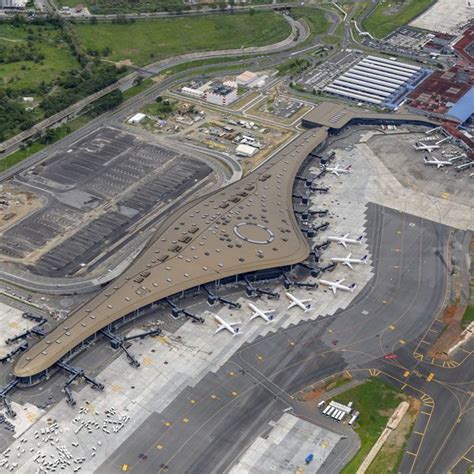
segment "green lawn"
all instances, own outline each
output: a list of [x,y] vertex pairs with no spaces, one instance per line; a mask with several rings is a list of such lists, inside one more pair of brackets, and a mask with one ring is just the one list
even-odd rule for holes
[[35,25],[15,26],[5,23],[0,23],[0,45],[10,47],[16,44],[27,43],[28,36],[45,58],[37,63],[33,61],[20,61],[7,64],[0,63],[0,87],[7,86],[16,89],[25,89],[37,87],[43,81],[47,83],[61,76],[64,72],[72,69],[79,68],[79,64],[73,56],[69,47],[60,37],[61,30],[52,26],[39,26]]
[[360,413],[355,430],[359,435],[361,442],[361,447],[354,457],[341,472],[345,474],[351,474],[355,473],[384,429],[391,414],[401,401],[406,398],[403,394],[385,382],[377,378],[372,378],[363,384],[349,390],[335,397],[336,401],[343,403],[353,402],[354,408]]
[[398,27],[408,23],[425,10],[433,3],[433,0],[382,0],[370,15],[364,20],[362,25],[363,29],[371,33],[374,37],[383,38]]
[[313,41],[315,36],[326,33],[331,25],[331,23],[326,19],[324,11],[320,9],[308,7],[304,8],[298,7],[300,8],[293,8],[291,12],[293,18],[298,19],[304,19],[308,23],[310,30],[311,34],[309,40]]
[[89,24],[77,24],[76,29],[79,40],[86,50],[102,51],[106,47],[110,48],[111,53],[107,58],[114,61],[129,60],[138,65],[144,65],[161,59],[186,53],[210,50],[221,50],[253,46],[260,46],[275,43],[287,37],[291,31],[290,27],[283,17],[270,11],[262,12],[193,17],[140,21],[130,24],[119,24],[99,23],[95,25]]
[[474,321],[474,305],[468,305],[461,321],[461,325],[462,329],[465,329],[468,325]]

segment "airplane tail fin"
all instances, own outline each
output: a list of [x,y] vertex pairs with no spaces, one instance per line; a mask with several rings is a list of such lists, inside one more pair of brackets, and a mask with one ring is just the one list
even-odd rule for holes
[[356,284],[354,283],[349,286],[349,287],[352,293],[355,289],[356,287]]
[[368,262],[368,255],[366,255],[361,259],[366,265]]
[[356,240],[360,243],[362,241],[363,237],[361,234]]

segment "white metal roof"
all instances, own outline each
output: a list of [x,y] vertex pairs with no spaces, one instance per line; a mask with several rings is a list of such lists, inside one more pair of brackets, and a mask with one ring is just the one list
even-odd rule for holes
[[371,55],[370,55],[366,58],[377,61],[382,63],[399,65],[404,67],[408,69],[413,69],[411,70],[417,71],[421,69],[421,67],[404,63],[400,63],[400,62],[383,58]]
[[330,92],[351,98],[365,101],[371,103],[376,104],[380,104],[382,101],[379,99],[372,98],[365,95],[354,93],[349,92],[345,90],[342,90],[336,87],[330,86],[326,86],[323,90]]
[[389,95],[393,93],[398,87],[381,86],[383,85],[375,84],[371,83],[361,78],[355,79],[350,77],[342,76],[334,82],[335,84],[340,83],[352,84],[362,86],[374,91],[388,93]]

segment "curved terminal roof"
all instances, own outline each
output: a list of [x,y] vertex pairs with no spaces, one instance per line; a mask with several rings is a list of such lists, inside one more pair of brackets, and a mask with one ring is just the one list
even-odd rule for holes
[[293,264],[305,260],[311,251],[294,215],[291,196],[295,175],[307,155],[327,138],[327,128],[321,128],[303,133],[256,170],[241,180],[213,193],[186,204],[161,224],[153,240],[125,273],[107,286],[103,291],[74,312],[51,332],[20,357],[14,369],[15,376],[23,378],[33,377],[44,372],[86,339],[101,329],[140,308],[166,297],[196,286],[237,274]]

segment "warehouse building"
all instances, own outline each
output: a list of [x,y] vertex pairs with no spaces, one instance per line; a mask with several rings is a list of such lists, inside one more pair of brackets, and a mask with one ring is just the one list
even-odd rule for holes
[[367,103],[391,109],[396,109],[410,91],[431,72],[418,66],[401,63],[395,60],[382,58],[375,56],[367,56],[361,60],[328,85],[324,87],[322,91],[351,100]]

